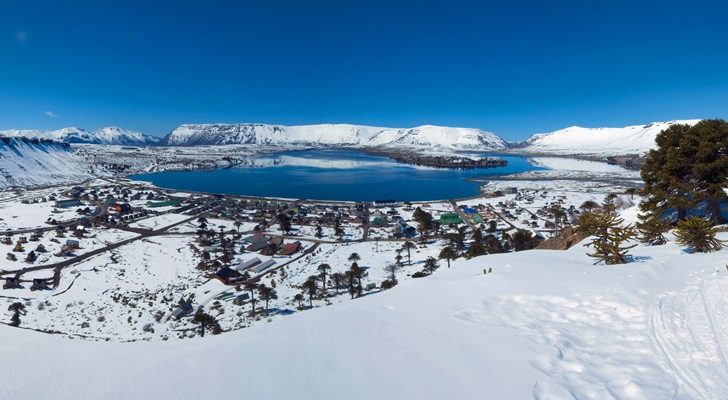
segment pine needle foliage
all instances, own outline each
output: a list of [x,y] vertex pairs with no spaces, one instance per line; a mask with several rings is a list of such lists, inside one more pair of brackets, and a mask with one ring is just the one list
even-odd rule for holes
[[639,233],[638,240],[643,243],[651,245],[664,245],[667,241],[664,234],[670,230],[671,226],[671,222],[660,218],[652,214],[647,214],[645,215],[640,215],[640,222],[637,223],[637,229]]
[[701,253],[719,251],[723,246],[723,242],[716,238],[716,231],[711,222],[699,217],[692,217],[678,222],[677,226],[674,232],[676,236],[676,242],[681,245],[686,246],[693,252],[699,252]]
[[636,238],[635,227],[631,225],[623,226],[624,220],[616,215],[606,212],[600,213],[585,213],[580,220],[579,229],[593,236],[593,238],[586,246],[594,249],[592,253],[586,253],[591,257],[599,259],[594,263],[603,262],[608,265],[621,264],[628,262],[629,256],[628,251],[638,244],[626,245],[627,241]]

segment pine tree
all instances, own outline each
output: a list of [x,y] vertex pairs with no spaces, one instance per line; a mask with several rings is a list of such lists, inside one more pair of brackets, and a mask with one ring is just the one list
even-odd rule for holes
[[428,257],[425,262],[424,269],[424,271],[428,274],[432,274],[436,270],[439,268],[439,264],[436,259],[432,257]]
[[646,197],[640,206],[642,210],[661,215],[666,211],[676,211],[678,220],[686,219],[688,210],[702,203],[706,205],[714,223],[723,223],[725,219],[720,211],[720,203],[725,197],[723,190],[728,174],[728,123],[723,120],[703,120],[693,126],[679,124],[673,125],[658,134],[656,138],[657,148],[649,152],[641,173],[644,184],[643,193]]
[[439,258],[442,259],[446,259],[448,268],[450,268],[450,261],[456,259],[458,255],[456,251],[451,247],[447,246],[443,248],[439,254]]
[[20,315],[25,313],[25,306],[20,302],[14,302],[8,307],[8,311],[14,312],[11,319],[10,325],[15,327],[19,326],[21,322]]
[[634,248],[637,244],[629,245],[624,244],[635,237],[635,229],[632,225],[623,226],[624,220],[616,215],[605,212],[600,213],[587,213],[582,216],[579,227],[580,230],[594,236],[594,238],[587,245],[587,247],[593,247],[593,253],[586,253],[591,257],[599,259],[595,264],[601,261],[609,265],[626,263],[628,259],[628,253],[629,249]]
[[523,229],[519,229],[511,235],[511,242],[515,251],[521,251],[525,250],[532,249],[538,244],[538,240],[535,238],[531,232]]
[[640,215],[640,222],[637,223],[637,228],[639,235],[638,239],[643,243],[651,245],[664,245],[667,241],[664,234],[670,230],[671,226],[670,221],[658,218],[653,214],[647,214],[645,215]]
[[193,318],[193,322],[200,325],[200,334],[203,338],[207,329],[214,335],[221,334],[222,330],[217,320],[211,315],[206,313],[199,309]]
[[715,237],[716,231],[709,221],[698,217],[692,217],[684,220],[679,221],[675,230],[676,242],[681,245],[686,246],[693,252],[711,252],[720,250],[723,246],[723,242]]

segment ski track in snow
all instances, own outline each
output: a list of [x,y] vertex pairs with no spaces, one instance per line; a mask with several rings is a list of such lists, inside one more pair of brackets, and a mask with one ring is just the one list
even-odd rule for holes
[[723,294],[728,292],[728,277],[716,275],[695,280],[679,291],[662,295],[647,306],[633,306],[621,299],[613,299],[606,296],[511,296],[492,302],[485,301],[482,309],[459,310],[454,317],[473,323],[484,323],[514,328],[537,344],[553,348],[551,353],[543,353],[533,359],[532,366],[549,377],[534,383],[533,396],[534,400],[564,399],[728,399],[728,363],[726,343],[728,339],[728,301]]
[[728,337],[728,299],[724,296],[728,291],[728,279],[717,274],[713,279],[703,279],[690,284],[678,292],[662,296],[652,310],[650,332],[656,349],[664,365],[676,378],[680,386],[675,398],[724,399],[728,398],[728,361],[725,342]]

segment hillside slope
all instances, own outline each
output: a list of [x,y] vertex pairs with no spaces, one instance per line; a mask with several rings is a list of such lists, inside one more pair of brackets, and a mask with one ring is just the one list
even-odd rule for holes
[[518,146],[519,151],[545,154],[564,155],[603,155],[608,156],[617,155],[640,154],[644,153],[655,147],[655,138],[658,133],[672,125],[680,123],[693,125],[700,120],[677,120],[679,121],[655,122],[650,124],[630,126],[619,128],[587,128],[574,126],[548,133],[534,134]]
[[68,144],[44,140],[21,138],[8,138],[0,137],[0,189],[6,189],[12,187],[24,187],[55,184],[80,181],[92,178],[92,172],[84,161],[74,153]]
[[[641,245],[633,251],[639,261],[624,266],[594,266],[581,245],[566,251],[530,251],[455,260],[451,269],[443,268],[428,278],[407,280],[392,290],[335,305],[296,313],[276,321],[217,336],[178,341],[123,343],[87,342],[0,326],[0,373],[6,380],[0,388],[0,398],[25,399],[43,398],[76,399],[119,398],[151,399],[186,398],[365,399],[548,399],[581,398],[610,399],[721,398],[728,390],[724,343],[728,343],[728,297],[728,275],[724,267],[727,249],[715,254],[687,254],[673,244],[651,247]],[[485,267],[493,268],[492,274],[482,275]]]
[[490,150],[505,149],[508,143],[495,134],[477,129],[440,127],[428,125],[407,129],[373,127],[343,124],[332,124],[289,126],[257,124],[186,124],[178,127],[163,139],[159,144],[174,146],[245,144],[283,145],[329,146],[401,146],[434,147],[452,149],[469,149]]

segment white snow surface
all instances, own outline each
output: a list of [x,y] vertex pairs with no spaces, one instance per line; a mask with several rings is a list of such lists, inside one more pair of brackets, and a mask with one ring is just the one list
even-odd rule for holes
[[81,181],[95,177],[88,165],[79,157],[75,155],[73,150],[67,145],[57,142],[30,140],[25,140],[21,138],[0,138],[0,189],[5,189],[13,187],[23,187],[55,184]]
[[66,143],[104,144],[109,145],[145,145],[155,143],[158,139],[148,135],[135,131],[113,126],[99,128],[92,131],[87,131],[77,127],[69,127],[56,130],[24,130],[20,129],[0,130],[0,136],[13,137],[22,137],[40,139],[48,139]]
[[297,145],[346,146],[397,146],[438,147],[450,149],[472,149],[493,150],[504,149],[509,145],[496,134],[473,128],[456,128],[427,125],[411,128],[389,128],[344,124],[329,124],[290,126],[259,124],[186,124],[178,127],[162,140],[161,144],[172,145],[211,145],[234,144]]
[[[637,261],[623,266],[594,266],[581,244],[567,251],[538,250],[454,260],[452,268],[443,267],[431,277],[406,280],[392,290],[325,307],[318,307],[227,334],[186,340],[125,343],[83,341],[0,326],[0,373],[6,381],[0,388],[0,398],[15,399],[58,398],[63,399],[271,398],[364,399],[722,399],[728,392],[726,346],[728,339],[728,274],[724,266],[728,250],[710,254],[688,254],[673,243],[663,246],[639,246],[632,251]],[[483,268],[493,268],[492,274],[483,275]]]
[[679,120],[664,122],[656,122],[645,125],[637,125],[618,128],[587,128],[574,126],[548,133],[541,133],[533,135],[526,141],[526,146],[521,148],[522,151],[549,154],[574,154],[609,155],[642,154],[656,147],[655,138],[659,132],[675,124],[686,124],[693,125],[701,120]]

